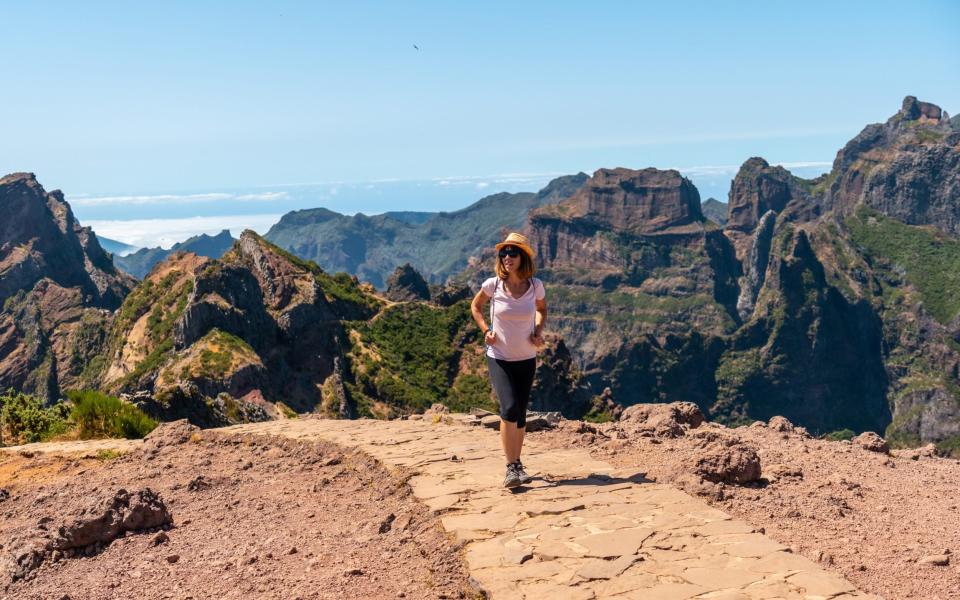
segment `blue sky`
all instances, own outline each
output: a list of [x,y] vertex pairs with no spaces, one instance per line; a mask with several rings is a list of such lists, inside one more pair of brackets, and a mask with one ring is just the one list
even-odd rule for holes
[[[230,197],[196,199],[197,215],[280,214],[293,206],[329,203],[328,186],[387,180],[430,182],[461,180],[493,184],[505,175],[588,172],[602,166],[702,168],[729,168],[756,154],[778,163],[823,164],[865,124],[889,118],[907,93],[960,112],[960,2],[818,2],[506,3],[420,2],[398,3],[188,2],[142,3],[3,3],[0,24],[0,62],[5,86],[0,114],[0,171],[35,171],[47,188],[62,188],[69,198],[176,196],[179,200],[77,204],[78,216],[92,220],[191,216],[183,197],[219,193]],[[374,213],[382,203],[396,209],[455,209],[497,188],[484,186],[468,197],[462,184],[459,193],[398,194],[394,200],[353,195],[345,207]],[[235,199],[313,183],[323,184],[293,202]],[[728,183],[693,179],[699,186],[722,191]]]

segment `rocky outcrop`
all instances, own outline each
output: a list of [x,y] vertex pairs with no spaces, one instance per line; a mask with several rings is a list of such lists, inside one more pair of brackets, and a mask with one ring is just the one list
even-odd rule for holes
[[47,193],[31,173],[17,173],[0,179],[0,250],[0,362],[0,389],[8,387],[39,395],[51,403],[58,400],[61,388],[88,384],[96,377],[94,359],[102,350],[110,318],[109,310],[117,307],[134,283],[130,277],[116,271],[91,230],[79,225],[60,191]]
[[430,300],[430,290],[425,280],[410,264],[407,263],[398,267],[387,281],[386,297],[395,302],[420,300]]
[[46,192],[32,173],[16,173],[0,178],[0,214],[5,215],[0,227],[0,304],[19,290],[28,291],[44,277],[62,288],[79,288],[87,306],[111,309],[117,307],[132,285],[132,280],[115,270],[109,256],[100,246],[93,231],[78,223],[60,191]]
[[5,550],[2,565],[9,580],[15,581],[31,576],[46,560],[90,556],[101,551],[114,540],[127,533],[154,529],[172,524],[172,517],[161,497],[148,488],[131,493],[122,489],[94,505],[74,512],[59,527],[47,527],[46,523],[55,519],[48,517],[41,520],[41,526],[23,537],[14,540],[14,547]]
[[731,186],[727,228],[747,232],[752,232],[764,214],[771,210],[775,214],[782,211],[793,198],[790,183],[792,177],[788,171],[782,167],[776,166],[772,167],[762,158],[754,157],[745,162],[740,168]]
[[838,153],[828,180],[833,182],[827,190],[827,203],[848,214],[862,204],[910,225],[930,225],[954,236],[960,235],[960,129],[945,119],[939,107],[908,96],[904,101],[901,110],[885,123],[869,125]]
[[600,230],[621,232],[637,235],[663,233],[679,227],[698,225],[704,218],[701,212],[699,194],[691,182],[674,170],[664,171],[651,168],[638,171],[622,168],[612,169],[600,169],[572,196],[558,205],[544,208],[534,212],[531,219],[551,217]]
[[819,432],[827,432],[847,427],[857,430],[881,430],[891,421],[890,409],[886,401],[888,382],[883,360],[882,323],[866,300],[850,300],[828,281],[825,268],[816,255],[805,232],[787,229],[780,232],[782,239],[775,243],[787,251],[773,255],[754,316],[732,339],[717,368],[717,402],[710,410],[715,413],[740,415],[765,420],[778,415]]

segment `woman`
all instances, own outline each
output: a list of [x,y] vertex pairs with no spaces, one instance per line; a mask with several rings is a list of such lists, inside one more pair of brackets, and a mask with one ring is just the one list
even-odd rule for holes
[[[525,236],[518,233],[510,233],[503,242],[496,245],[497,255],[495,266],[496,276],[486,280],[472,302],[472,315],[478,326],[483,331],[490,379],[499,401],[500,411],[500,436],[507,463],[504,486],[510,488],[526,483],[531,479],[525,471],[520,459],[524,437],[526,412],[536,367],[537,348],[543,344],[542,331],[547,313],[543,283],[532,276],[535,272],[534,253]],[[487,301],[491,303],[489,328],[485,321],[483,308]]]

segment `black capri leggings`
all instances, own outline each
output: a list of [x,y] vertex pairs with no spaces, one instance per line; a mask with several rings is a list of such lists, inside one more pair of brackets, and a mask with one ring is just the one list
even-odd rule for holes
[[487,361],[491,383],[499,400],[500,414],[501,419],[508,422],[515,422],[518,428],[525,427],[527,407],[536,368],[536,358],[531,358],[526,360],[512,361],[497,359],[487,356]]

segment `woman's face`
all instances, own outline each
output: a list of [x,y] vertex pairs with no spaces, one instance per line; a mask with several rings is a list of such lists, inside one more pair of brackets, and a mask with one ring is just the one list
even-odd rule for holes
[[519,254],[520,249],[514,246],[505,246],[499,251],[499,256],[504,269],[508,274],[513,272],[519,268],[521,258]]

